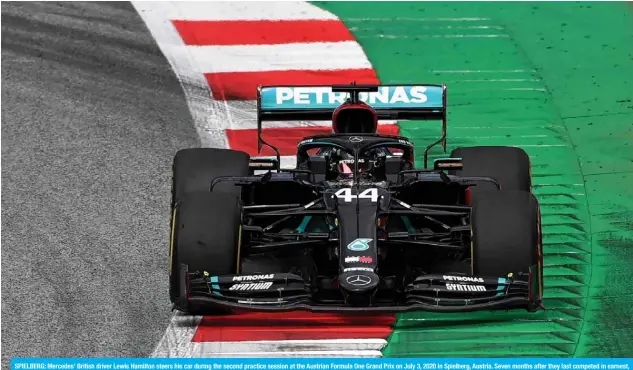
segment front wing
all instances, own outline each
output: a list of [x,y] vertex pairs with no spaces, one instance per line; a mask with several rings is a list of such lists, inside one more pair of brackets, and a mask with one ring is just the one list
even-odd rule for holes
[[486,310],[524,309],[533,312],[542,308],[542,288],[541,279],[537,266],[531,267],[526,279],[517,279],[510,275],[504,278],[491,277],[441,275],[436,274],[419,276],[403,290],[403,301],[376,301],[367,305],[348,305],[340,301],[316,300],[314,287],[304,281],[301,276],[285,273],[271,274],[211,276],[205,272],[189,272],[186,265],[182,265],[180,272],[181,293],[178,301],[174,303],[174,308],[185,312],[224,309],[259,311],[288,311],[303,310],[315,312],[362,311],[369,312],[405,312],[409,311],[452,312],[468,312]]

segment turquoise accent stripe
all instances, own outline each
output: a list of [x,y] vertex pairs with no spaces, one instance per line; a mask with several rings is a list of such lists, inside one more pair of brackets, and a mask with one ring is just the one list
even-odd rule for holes
[[305,232],[306,229],[308,225],[312,218],[312,216],[304,216],[304,217],[301,223],[297,229],[297,232],[301,233]]
[[[212,288],[215,289],[219,290],[220,288],[218,284],[218,276],[211,276],[210,279]],[[223,295],[219,292],[215,291],[213,293],[216,295],[221,296]],[[215,283],[217,284],[212,284]]]
[[496,296],[502,296],[504,292],[503,292],[505,287],[506,281],[506,279],[504,278],[498,278],[498,284],[499,284],[496,290],[500,292],[496,294],[498,295]]
[[405,225],[409,233],[415,233],[416,229],[413,226],[411,222],[408,217],[409,216],[401,216],[401,218]]
[[[313,216],[304,216],[304,218],[301,223],[297,228],[296,230],[301,233],[306,231],[311,220]],[[335,228],[332,225],[328,225],[330,231],[331,231]],[[321,232],[321,228],[317,228],[313,231],[316,232]]]

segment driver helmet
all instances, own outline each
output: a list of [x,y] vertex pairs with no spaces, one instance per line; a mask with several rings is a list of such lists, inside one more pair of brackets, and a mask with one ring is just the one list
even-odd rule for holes
[[347,102],[338,107],[333,114],[332,121],[332,125],[334,133],[345,134],[374,134],[377,130],[377,114],[375,110],[364,102],[360,101],[356,103]]
[[[333,132],[339,134],[373,134],[377,132],[377,113],[372,107],[361,101],[354,103],[347,101],[336,109],[333,113],[332,122]],[[353,156],[345,153],[337,166],[340,179],[352,179],[354,170]],[[368,169],[369,165],[368,161],[361,159],[358,166],[359,170],[359,175]]]

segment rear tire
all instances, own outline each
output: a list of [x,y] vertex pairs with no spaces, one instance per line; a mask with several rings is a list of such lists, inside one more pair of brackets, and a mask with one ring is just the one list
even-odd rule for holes
[[487,191],[476,194],[473,199],[471,219],[472,241],[472,261],[473,275],[504,277],[511,273],[528,273],[531,266],[538,265],[542,278],[542,247],[540,231],[540,213],[538,201],[533,194],[523,191]]
[[179,270],[182,263],[186,265],[189,272],[207,272],[211,275],[221,275],[234,274],[238,271],[241,225],[241,206],[238,197],[226,193],[206,192],[195,192],[184,195],[177,204],[174,213],[174,226],[172,232],[170,276],[170,298],[173,303],[179,299],[181,292],[181,275]]
[[[456,158],[462,158],[463,164],[463,170],[451,171],[448,173],[460,176],[478,176],[494,178],[500,185],[501,189],[506,190],[517,190],[530,192],[532,184],[531,177],[531,169],[530,160],[528,154],[522,149],[514,147],[498,146],[479,146],[477,147],[469,147],[457,148],[451,152],[451,157]],[[494,185],[487,183],[479,183],[471,189],[475,191],[497,189]]]

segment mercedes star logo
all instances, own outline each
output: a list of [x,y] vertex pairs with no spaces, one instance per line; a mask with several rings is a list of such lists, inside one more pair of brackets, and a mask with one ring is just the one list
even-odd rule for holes
[[363,141],[363,138],[358,136],[353,136],[349,138],[349,141],[353,143],[358,143]]
[[353,275],[346,278],[346,282],[351,285],[356,286],[365,286],[371,283],[372,279],[368,276],[362,275]]

